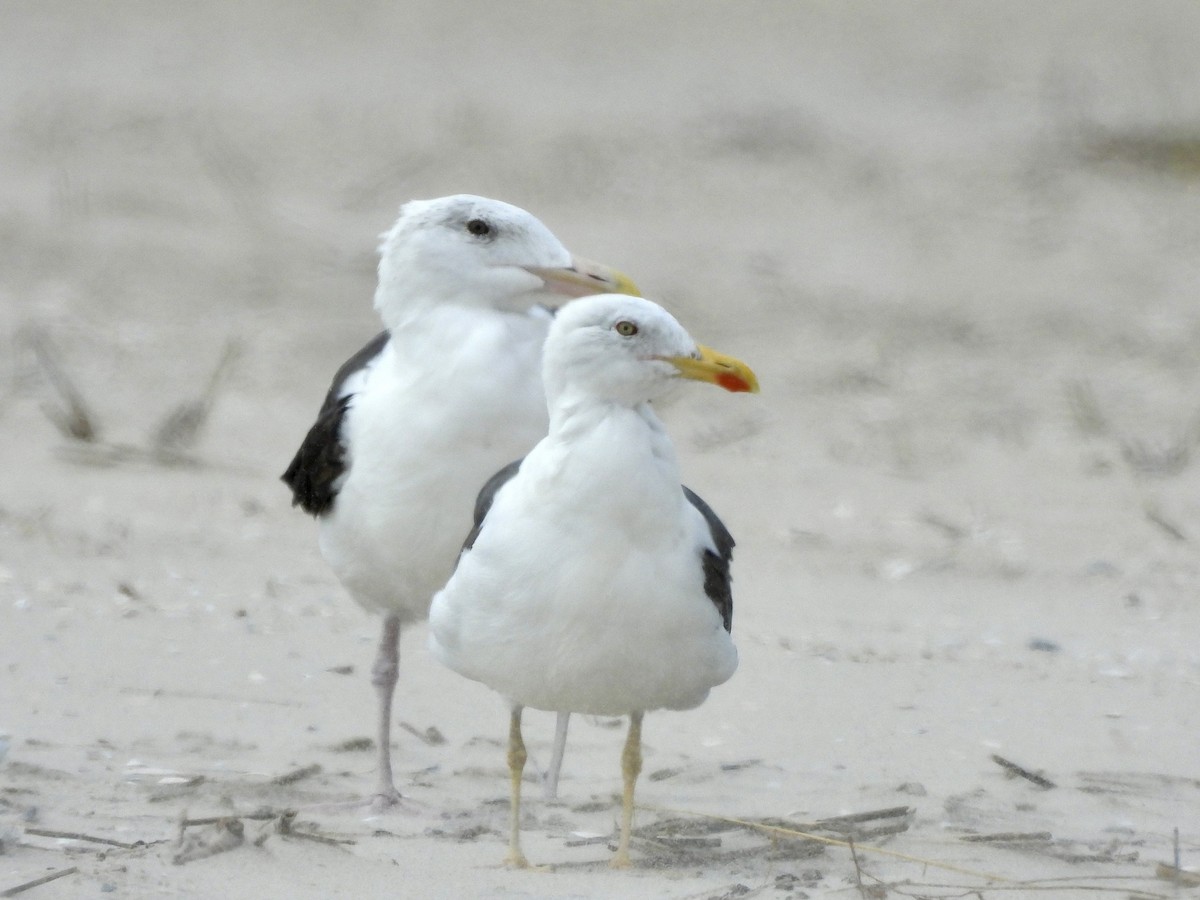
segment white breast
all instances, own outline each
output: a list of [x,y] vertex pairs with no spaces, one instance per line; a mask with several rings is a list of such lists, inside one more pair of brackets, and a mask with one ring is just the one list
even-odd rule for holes
[[546,317],[449,308],[434,311],[406,330],[393,334],[393,340],[352,401],[342,428],[349,464],[331,514],[321,519],[321,550],[347,589],[363,604],[376,609],[399,612],[406,620],[425,616],[432,593],[446,581],[469,528],[476,491],[499,468],[524,454],[546,431],[546,416],[539,375],[540,351],[546,328]]
[[654,415],[644,408],[580,425],[568,444],[551,436],[531,453],[518,476],[500,491],[472,551],[465,555],[431,610],[431,647],[445,664],[520,703],[537,708],[613,715],[659,708],[689,708],[703,701],[711,687],[726,681],[736,668],[737,654],[713,604],[704,593],[700,551],[708,542],[707,525],[683,496],[673,452]]

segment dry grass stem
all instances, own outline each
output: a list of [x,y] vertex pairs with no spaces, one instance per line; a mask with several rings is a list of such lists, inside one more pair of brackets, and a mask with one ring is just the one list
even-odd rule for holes
[[287,785],[295,783],[320,773],[322,769],[320,765],[316,763],[304,766],[283,774],[276,776],[271,779],[271,784],[278,785]]
[[60,361],[57,351],[49,337],[43,333],[35,331],[28,334],[27,341],[40,368],[62,403],[63,407],[53,406],[47,403],[42,405],[43,412],[65,439],[87,443],[95,442],[100,434],[96,416],[84,399],[65,367]]
[[1056,788],[1056,784],[1043,776],[1027,769],[997,754],[992,754],[990,758],[1012,775],[1023,778],[1044,789]]
[[26,882],[0,892],[0,897],[6,898],[15,896],[25,891],[48,883],[63,877],[78,873],[78,867],[72,866]]
[[1145,507],[1145,514],[1148,520],[1173,539],[1182,542],[1187,542],[1188,538],[1182,528],[1167,518],[1159,508],[1148,502]]
[[182,403],[167,414],[155,430],[150,442],[151,450],[156,456],[170,458],[194,447],[209,419],[220,391],[223,387],[235,363],[243,353],[242,344],[232,339],[227,341],[203,391],[198,398]]
[[140,841],[129,843],[77,832],[62,831],[40,828],[28,827],[24,829],[25,833],[37,836],[67,840],[75,840],[101,844],[126,849],[134,849],[147,846],[152,842]]
[[1009,843],[1042,842],[1051,841],[1053,837],[1051,832],[1006,832],[987,834],[963,835],[960,840],[971,843]]
[[[700,817],[711,821],[729,823],[768,834],[802,839],[828,845],[849,848],[853,842],[756,821],[662,807],[638,805],[638,809],[678,816],[689,816]],[[962,867],[932,859],[911,855],[872,845],[853,844],[857,850],[882,855],[939,869],[978,878],[986,881],[1011,884],[1014,880],[1007,877]]]

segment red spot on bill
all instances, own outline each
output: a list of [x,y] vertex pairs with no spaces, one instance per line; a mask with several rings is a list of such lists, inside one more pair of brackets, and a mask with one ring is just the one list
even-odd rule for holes
[[749,382],[737,375],[731,372],[721,372],[716,377],[716,383],[721,387],[730,392],[750,392],[752,388]]

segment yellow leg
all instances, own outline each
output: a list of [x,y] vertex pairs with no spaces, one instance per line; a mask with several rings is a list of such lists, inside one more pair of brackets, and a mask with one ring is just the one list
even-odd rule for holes
[[613,868],[628,868],[631,864],[629,851],[634,805],[634,793],[636,782],[642,767],[641,738],[642,712],[635,712],[630,714],[630,722],[627,738],[622,755],[623,793],[621,827],[618,848],[611,862]]
[[508,753],[507,759],[511,778],[510,829],[510,845],[506,863],[517,868],[528,868],[529,864],[520,847],[520,805],[523,770],[527,759],[527,753],[521,733],[521,724],[522,706],[514,706],[511,714]]

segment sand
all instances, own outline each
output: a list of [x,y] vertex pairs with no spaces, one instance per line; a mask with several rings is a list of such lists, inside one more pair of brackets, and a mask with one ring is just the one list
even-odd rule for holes
[[[731,4],[692,0],[660,3],[255,5],[6,3],[0,6],[0,735],[0,892],[71,869],[19,897],[667,897],[671,898],[1196,896],[1197,888],[1164,880],[1160,862],[1200,867],[1200,469],[1193,462],[1200,436],[1200,8],[1192,3]],[[505,870],[504,704],[432,662],[421,626],[404,633],[394,750],[407,808],[373,818],[346,804],[372,787],[370,662],[378,624],[347,598],[317,553],[314,528],[278,481],[338,364],[373,334],[373,245],[403,200],[466,191],[499,197],[533,210],[576,252],[620,266],[703,341],[751,362],[764,387],[758,398],[694,389],[666,413],[688,478],[736,534],[734,631],[742,667],[697,711],[648,715],[634,869],[608,870],[622,732],[612,720],[575,720],[558,803],[527,789],[525,851],[549,872]],[[85,402],[94,440],[66,437],[59,367]],[[535,761],[547,759],[553,716],[529,713],[526,735]],[[730,821],[764,821],[857,845],[818,844]],[[155,440],[186,403],[195,427]],[[206,406],[202,387],[229,347],[230,357]]]

